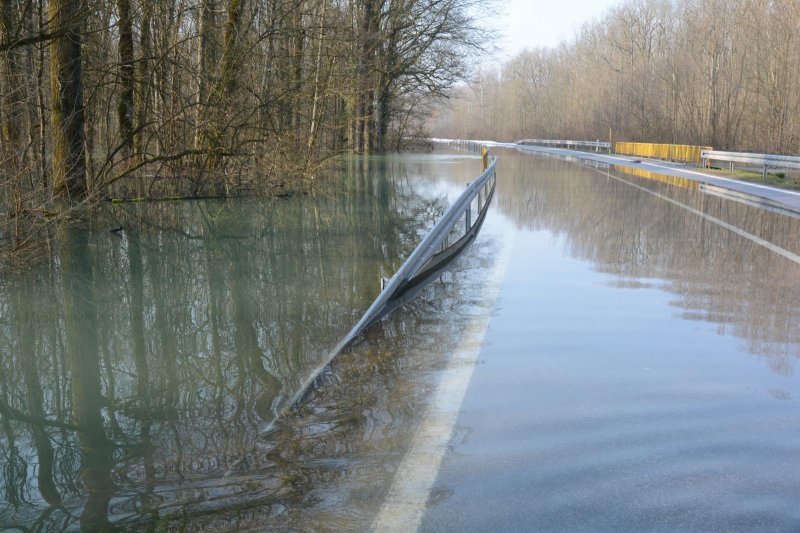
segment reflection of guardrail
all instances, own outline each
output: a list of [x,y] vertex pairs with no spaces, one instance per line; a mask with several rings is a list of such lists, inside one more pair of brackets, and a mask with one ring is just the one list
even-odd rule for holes
[[638,143],[634,142],[617,142],[615,145],[615,153],[640,157],[699,164],[701,163],[701,151],[706,150],[712,150],[712,147],[670,144]]
[[483,222],[494,192],[496,157],[491,162],[481,175],[468,185],[466,189],[442,216],[389,281],[383,286],[380,294],[358,322],[333,350],[322,364],[316,368],[302,384],[286,407],[293,408],[300,404],[315,385],[336,356],[355,340],[367,327],[409,300],[430,281],[475,238]]
[[599,151],[602,149],[607,150],[611,150],[611,143],[600,141],[553,140],[547,139],[522,139],[515,142],[515,144],[526,145],[531,145],[550,146],[570,148],[581,149],[595,149],[595,151]]
[[763,167],[764,178],[766,181],[768,168],[793,169],[800,169],[800,157],[796,156],[788,156],[765,154],[703,150],[701,154],[704,166],[712,161],[724,161],[730,163],[730,170],[733,171],[734,163],[740,163],[752,166]]

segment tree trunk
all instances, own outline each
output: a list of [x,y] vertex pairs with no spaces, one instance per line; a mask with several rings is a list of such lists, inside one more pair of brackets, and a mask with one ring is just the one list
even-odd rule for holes
[[142,18],[139,42],[140,46],[140,58],[138,62],[138,87],[135,104],[136,108],[136,130],[134,134],[134,153],[138,156],[142,156],[145,150],[146,128],[149,114],[151,89],[150,78],[150,64],[152,52],[151,38],[152,8],[150,0],[142,0]]
[[385,81],[385,76],[381,74],[379,77],[377,97],[377,106],[375,112],[375,144],[374,148],[377,153],[384,153],[386,150],[386,137],[388,133],[390,114],[390,94],[388,85]]
[[244,0],[230,0],[224,37],[222,55],[220,63],[220,77],[210,97],[211,108],[215,109],[213,120],[203,131],[204,143],[209,152],[209,165],[213,168],[221,166],[224,147],[225,125],[227,121],[225,114],[231,107],[232,99],[238,90],[239,69],[242,64],[240,52],[241,15],[244,9]]
[[214,48],[212,44],[212,35],[214,24],[214,14],[216,7],[214,0],[201,0],[201,12],[198,31],[199,35],[197,86],[197,106],[195,112],[195,128],[194,148],[200,150],[203,139],[202,133],[205,107],[208,102],[208,94],[210,74],[215,62]]
[[121,86],[120,99],[117,109],[118,120],[122,147],[124,155],[130,155],[133,149],[134,105],[134,67],[134,57],[132,25],[130,0],[117,0],[119,23],[119,78]]
[[50,0],[48,8],[50,21],[55,29],[63,31],[63,35],[51,40],[51,119],[53,144],[52,167],[54,186],[54,194],[59,197],[72,200],[81,200],[87,196],[86,170],[84,140],[84,119],[82,61],[81,47],[82,31],[81,21],[83,16],[81,0]]
[[361,153],[371,153],[374,138],[372,129],[374,106],[373,102],[374,94],[373,75],[376,67],[375,58],[377,33],[379,24],[380,10],[377,0],[364,0],[363,15],[361,25],[359,67],[359,89],[357,97],[356,138],[356,152]]
[[301,94],[303,87],[303,65],[305,41],[305,31],[303,27],[303,1],[298,1],[294,7],[294,11],[291,22],[290,57],[290,64],[289,68],[290,74],[289,88],[291,96],[292,108],[291,110],[290,125],[295,144],[299,141],[301,110]]
[[[20,134],[20,113],[21,103],[20,92],[22,88],[19,77],[19,69],[18,62],[19,50],[12,49],[4,51],[5,60],[0,60],[0,120],[1,126],[0,139],[15,163],[19,158],[17,153]],[[16,24],[14,20],[15,0],[0,0],[0,39],[4,42],[13,41]]]
[[223,93],[230,97],[236,91],[238,84],[238,69],[241,64],[241,58],[239,52],[241,17],[242,12],[244,8],[244,0],[230,0],[228,15],[225,32],[223,53],[221,63],[221,82],[218,88],[219,92],[218,97],[221,99]]
[[[45,187],[49,184],[46,159],[47,151],[47,127],[45,107],[45,95],[46,91],[45,72],[45,45],[42,43],[37,44],[38,50],[38,59],[36,73],[36,83],[37,87],[36,102],[39,134],[38,159],[40,178],[42,186]],[[41,31],[45,24],[44,15],[44,0],[38,0],[37,7],[37,29]]]
[[306,155],[304,167],[305,172],[308,173],[310,166],[316,141],[318,126],[318,115],[320,95],[320,77],[325,30],[326,0],[320,1],[319,26],[319,31],[316,55],[312,109],[306,145]]

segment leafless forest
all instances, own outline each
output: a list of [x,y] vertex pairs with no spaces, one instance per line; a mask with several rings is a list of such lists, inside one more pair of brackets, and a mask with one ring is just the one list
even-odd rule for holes
[[113,195],[222,194],[268,187],[292,188],[313,177],[321,162],[340,153],[377,153],[396,147],[404,136],[416,133],[433,100],[464,79],[467,63],[480,49],[486,35],[475,22],[471,0],[0,0],[0,123],[2,127],[0,163],[0,245],[12,248],[24,246],[34,229],[70,206]]
[[431,128],[437,136],[459,138],[485,138],[508,140],[523,138],[603,139],[709,145],[718,149],[800,154],[800,1],[788,0],[627,0],[600,19],[585,25],[572,40],[554,49],[538,49],[522,52],[497,69],[486,68],[470,86],[461,88],[449,108],[439,111]]

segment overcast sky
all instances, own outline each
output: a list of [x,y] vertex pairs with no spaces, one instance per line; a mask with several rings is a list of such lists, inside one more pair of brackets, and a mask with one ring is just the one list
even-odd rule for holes
[[600,17],[611,7],[619,4],[622,0],[500,0],[500,15],[497,19],[497,28],[504,36],[503,42],[498,43],[501,50],[501,58],[507,58],[524,49],[540,46],[552,47],[574,35],[584,22]]

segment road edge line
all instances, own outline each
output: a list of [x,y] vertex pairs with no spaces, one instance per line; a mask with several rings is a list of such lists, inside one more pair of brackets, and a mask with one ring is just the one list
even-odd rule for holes
[[503,239],[503,246],[481,292],[480,301],[489,302],[481,314],[471,320],[465,329],[462,341],[451,357],[432,395],[432,399],[416,431],[409,450],[397,471],[387,496],[372,526],[372,531],[417,531],[421,525],[429,495],[436,481],[441,464],[454,430],[460,409],[481,350],[509,264],[513,246],[513,235],[505,235]]

